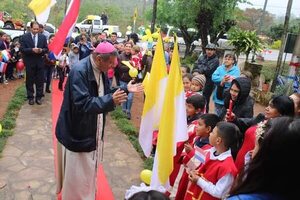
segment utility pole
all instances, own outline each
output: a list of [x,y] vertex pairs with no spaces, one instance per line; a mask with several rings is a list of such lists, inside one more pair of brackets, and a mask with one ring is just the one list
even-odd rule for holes
[[64,11],[65,15],[66,15],[68,3],[68,0],[66,0],[65,3],[65,7]]
[[261,32],[263,24],[265,14],[268,1],[269,0],[265,0],[265,1],[262,13],[260,20],[258,32],[258,34],[261,34]]
[[277,61],[276,70],[275,68],[275,73],[273,81],[271,88],[271,92],[274,92],[276,88],[277,78],[279,74],[280,70],[282,66],[282,59],[286,43],[286,39],[289,25],[289,22],[292,5],[293,0],[289,0],[288,3],[286,11],[284,26],[283,34],[281,40],[281,46],[278,57]]
[[153,3],[153,12],[151,24],[151,33],[155,32],[154,31],[156,20],[157,5],[157,0],[154,0]]

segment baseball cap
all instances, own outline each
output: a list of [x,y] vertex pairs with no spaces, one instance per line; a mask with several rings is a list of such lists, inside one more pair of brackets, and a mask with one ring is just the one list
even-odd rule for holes
[[205,48],[205,49],[209,49],[216,50],[217,46],[214,44],[207,44]]

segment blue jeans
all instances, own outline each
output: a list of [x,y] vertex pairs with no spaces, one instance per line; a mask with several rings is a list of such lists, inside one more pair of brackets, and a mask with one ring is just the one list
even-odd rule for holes
[[[130,113],[131,111],[132,104],[133,100],[133,93],[128,93],[128,97],[127,101],[122,104],[122,110],[127,113]],[[128,82],[127,84],[127,82],[120,81],[120,86],[123,87],[127,87]]]

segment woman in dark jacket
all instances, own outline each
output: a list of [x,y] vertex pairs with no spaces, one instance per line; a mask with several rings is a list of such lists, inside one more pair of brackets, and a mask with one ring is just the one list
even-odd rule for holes
[[229,108],[230,102],[231,99],[233,103],[232,111],[238,119],[239,118],[252,118],[253,116],[254,99],[250,96],[249,95],[251,88],[251,81],[249,78],[243,77],[238,77],[232,81],[231,85],[229,89],[225,91],[224,98],[224,104],[220,117],[222,119],[225,117],[226,113]]

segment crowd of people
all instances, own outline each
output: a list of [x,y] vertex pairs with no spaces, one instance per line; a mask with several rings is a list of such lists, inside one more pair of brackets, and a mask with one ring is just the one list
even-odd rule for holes
[[[264,112],[254,116],[254,100],[250,93],[251,89],[251,73],[247,71],[239,71],[234,54],[226,53],[221,66],[216,58],[216,46],[210,43],[206,48],[206,54],[200,56],[191,71],[189,67],[182,66],[182,78],[185,92],[188,135],[188,140],[177,144],[176,154],[174,158],[174,167],[169,179],[170,187],[166,192],[167,196],[174,195],[175,200],[214,199],[293,199],[297,194],[295,185],[287,180],[295,175],[299,177],[293,161],[298,154],[283,146],[295,146],[300,140],[300,122],[299,118],[300,112],[300,94],[296,93],[289,95],[276,95],[272,97]],[[214,110],[206,104],[211,97],[214,103]],[[157,148],[154,142],[153,149]],[[177,181],[177,187],[174,186]],[[288,173],[281,173],[283,171]]]
[[[216,52],[217,46],[213,44],[208,44],[193,66],[182,65],[181,70],[185,93],[188,134],[188,140],[177,144],[177,152],[174,158],[174,169],[170,177],[170,186],[174,186],[177,180],[178,188],[169,187],[163,199],[175,192],[175,200],[210,199],[292,199],[297,192],[296,185],[290,181],[300,178],[297,172],[299,157],[297,153],[297,145],[300,141],[300,94],[296,93],[290,96],[282,95],[273,96],[264,112],[254,116],[254,100],[250,93],[251,89],[251,73],[239,69],[235,55],[231,53],[226,54],[221,64]],[[30,32],[23,35],[19,42],[12,43],[5,33],[0,32],[0,50],[7,50],[10,54],[6,71],[0,74],[0,81],[4,83],[24,76],[23,71],[17,71],[17,77],[15,77],[16,62],[22,59],[25,64],[28,105],[41,104],[44,92],[51,93],[51,79],[59,77],[58,89],[66,92],[56,127],[56,135],[60,144],[58,152],[62,155],[60,169],[64,172],[59,173],[58,191],[62,191],[65,198],[75,195],[92,200],[95,195],[95,168],[101,155],[105,121],[105,114],[121,104],[122,110],[130,120],[134,93],[142,91],[142,85],[132,83],[142,81],[147,72],[151,71],[152,59],[155,52],[155,46],[145,49],[138,45],[138,38],[134,34],[123,42],[118,42],[116,32],[109,35],[105,32],[95,35],[89,35],[83,32],[78,36],[67,41],[60,55],[56,57],[47,47],[56,35],[49,35],[38,22],[31,22]],[[167,71],[169,70],[173,49],[172,45],[165,42],[164,47]],[[89,174],[90,179],[85,179],[88,187],[78,190],[74,186]],[[131,77],[129,68],[123,61],[128,61],[138,72],[137,77]],[[161,195],[154,192],[146,192],[134,195],[131,199],[139,199],[138,196]],[[209,106],[211,98],[214,104],[214,109]],[[155,153],[156,142],[151,153]],[[71,167],[77,165],[76,169]]]

